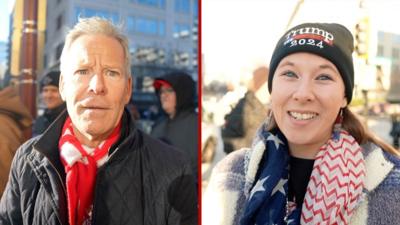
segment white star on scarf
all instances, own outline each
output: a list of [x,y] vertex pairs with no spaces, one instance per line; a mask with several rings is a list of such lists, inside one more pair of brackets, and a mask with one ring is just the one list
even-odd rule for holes
[[275,145],[275,146],[278,150],[279,145],[282,144],[282,145],[284,144],[277,136],[273,135],[269,135],[267,139],[267,141],[273,141]]
[[287,221],[287,225],[290,225],[293,221],[294,223],[294,219],[291,219]]
[[278,183],[274,188],[272,191],[271,196],[275,194],[278,190],[279,191],[283,194],[285,194],[284,185],[287,181],[287,179],[280,179]]
[[250,198],[252,198],[252,197],[256,192],[261,191],[265,191],[265,190],[264,186],[263,186],[265,182],[269,177],[269,176],[266,177],[260,180],[258,180],[251,192],[250,194]]

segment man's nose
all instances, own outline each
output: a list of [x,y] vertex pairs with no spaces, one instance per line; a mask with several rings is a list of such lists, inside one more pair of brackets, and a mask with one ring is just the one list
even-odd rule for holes
[[96,73],[91,77],[89,85],[89,90],[95,93],[96,94],[104,94],[106,90],[105,82],[104,77],[101,73]]

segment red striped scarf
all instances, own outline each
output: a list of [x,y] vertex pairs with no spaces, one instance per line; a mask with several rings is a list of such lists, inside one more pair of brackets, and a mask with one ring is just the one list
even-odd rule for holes
[[117,126],[105,141],[104,141],[90,153],[88,153],[74,135],[71,119],[68,117],[64,124],[61,136],[59,142],[60,156],[66,172],[67,197],[68,205],[69,225],[79,225],[90,218],[91,206],[93,202],[93,193],[97,169],[101,161],[108,157],[108,152],[112,144],[114,144],[119,138],[121,127],[121,122]]
[[317,154],[305,197],[302,208],[301,219],[301,224],[348,224],[364,188],[365,167],[362,150],[354,138],[345,131],[342,130],[339,141],[330,140],[325,144]]

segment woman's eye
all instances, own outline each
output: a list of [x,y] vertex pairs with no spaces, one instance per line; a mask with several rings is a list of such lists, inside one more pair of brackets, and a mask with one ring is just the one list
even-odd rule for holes
[[297,76],[294,72],[290,71],[287,71],[285,72],[281,75],[289,77],[296,78]]
[[319,75],[317,78],[317,80],[333,80],[331,76],[326,74],[321,74],[323,75]]

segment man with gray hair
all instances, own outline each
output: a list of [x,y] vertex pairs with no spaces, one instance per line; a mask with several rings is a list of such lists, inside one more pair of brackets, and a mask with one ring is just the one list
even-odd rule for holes
[[132,85],[128,44],[127,38],[113,25],[106,20],[98,18],[81,19],[67,35],[61,58],[60,93],[67,106],[67,111],[52,124],[43,135],[30,140],[20,147],[14,159],[9,180],[0,204],[0,224],[68,224],[72,225],[93,224],[153,224],[157,225],[188,224],[197,224],[197,199],[195,183],[189,162],[182,153],[146,135],[136,128],[125,106],[130,100]]

